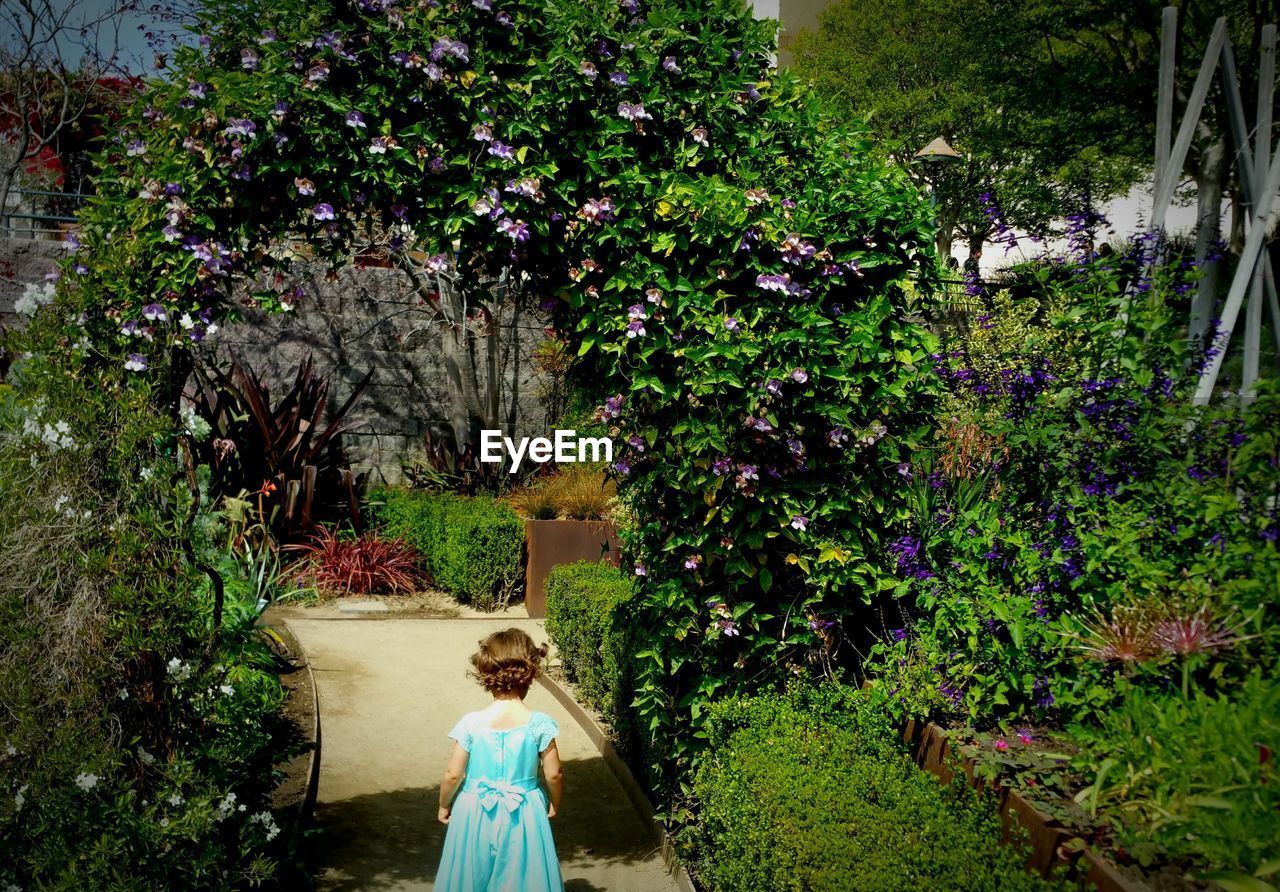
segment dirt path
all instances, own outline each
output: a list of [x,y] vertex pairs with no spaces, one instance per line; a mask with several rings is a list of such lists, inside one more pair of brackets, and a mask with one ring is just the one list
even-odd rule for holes
[[[464,674],[477,640],[493,631],[519,624],[539,641],[546,640],[540,621],[524,619],[441,619],[342,614],[332,608],[315,610],[294,608],[282,613],[309,658],[319,690],[322,726],[321,770],[316,818],[322,829],[320,891],[431,890],[445,831],[435,820],[439,779],[452,743],[445,735],[459,716],[489,703],[486,693]],[[535,685],[528,698],[529,705],[554,717],[560,725],[559,749],[565,762],[566,789],[562,812],[552,823],[567,889],[577,892],[670,892],[676,888],[654,848],[649,833],[609,769],[584,732],[546,691]]]

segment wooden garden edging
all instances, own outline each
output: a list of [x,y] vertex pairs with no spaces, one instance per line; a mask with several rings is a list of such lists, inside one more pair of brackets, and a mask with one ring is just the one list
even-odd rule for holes
[[587,734],[624,790],[632,805],[650,830],[653,840],[661,855],[671,876],[680,892],[697,892],[685,868],[677,861],[672,840],[655,816],[655,809],[637,780],[612,745],[607,732],[559,682],[541,673],[537,680],[568,712],[573,719]]
[[[274,622],[272,617],[266,617],[263,626],[279,637],[292,657],[303,662],[290,674],[281,676],[282,683],[292,697],[302,693],[302,704],[308,708],[302,719],[302,730],[311,746],[309,752],[294,758],[285,768],[286,778],[293,778],[306,773],[300,787],[292,785],[284,801],[276,805],[278,809],[291,813],[291,819],[283,829],[294,838],[311,820],[317,799],[320,774],[321,740],[321,723],[318,688],[310,662],[285,621]],[[297,673],[303,673],[302,678],[297,678]]]
[[[1011,841],[1017,834],[1015,827],[1025,832],[1031,852],[1027,868],[1044,876],[1056,867],[1081,859],[1089,866],[1085,879],[1096,887],[1097,892],[1146,892],[1147,887],[1129,880],[1101,853],[1090,847],[1074,858],[1062,845],[1073,836],[1054,818],[1042,812],[1015,789],[995,783],[993,788],[997,794],[1004,841]],[[923,769],[935,775],[944,783],[949,783],[955,774],[947,763],[952,749],[948,732],[931,722],[923,724],[910,719],[903,729],[903,738],[912,749],[916,763]],[[961,756],[964,773],[976,787],[985,784],[975,775],[975,759]]]

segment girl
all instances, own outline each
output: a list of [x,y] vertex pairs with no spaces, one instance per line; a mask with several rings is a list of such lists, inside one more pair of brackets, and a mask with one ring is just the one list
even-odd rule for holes
[[[556,817],[563,791],[563,777],[555,739],[559,727],[549,715],[529,709],[523,701],[548,651],[547,645],[537,646],[524,631],[514,628],[492,634],[479,642],[480,650],[470,658],[476,678],[495,699],[488,708],[464,715],[447,735],[456,741],[440,787],[438,819],[447,826],[442,858],[435,882],[436,892],[563,892],[564,887],[548,819]],[[549,796],[537,784],[539,759]]]

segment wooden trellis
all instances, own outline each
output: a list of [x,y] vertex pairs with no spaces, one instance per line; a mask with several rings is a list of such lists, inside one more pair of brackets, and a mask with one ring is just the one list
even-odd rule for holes
[[[1212,342],[1214,350],[1201,375],[1192,400],[1197,404],[1207,404],[1212,396],[1241,311],[1247,297],[1243,351],[1244,361],[1240,393],[1245,400],[1251,395],[1259,373],[1264,307],[1269,314],[1278,353],[1280,349],[1280,308],[1274,272],[1266,245],[1276,214],[1280,212],[1280,142],[1273,148],[1270,141],[1275,83],[1277,30],[1275,25],[1266,25],[1261,34],[1258,101],[1252,130],[1248,126],[1226,18],[1217,19],[1175,140],[1173,133],[1173,103],[1175,68],[1177,8],[1167,6],[1163,11],[1157,103],[1154,197],[1151,225],[1156,231],[1162,229],[1184,166],[1189,149],[1215,74],[1219,68],[1242,190],[1244,197],[1245,243],[1222,310],[1219,327]],[[1215,296],[1209,281],[1203,281],[1192,304],[1189,334],[1196,341],[1206,337]]]

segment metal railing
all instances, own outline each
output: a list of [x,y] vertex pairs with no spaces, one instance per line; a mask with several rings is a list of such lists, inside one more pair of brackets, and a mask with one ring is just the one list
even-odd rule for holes
[[0,219],[0,237],[59,240],[63,239],[64,225],[76,223],[77,217],[39,212],[35,209],[42,203],[47,206],[54,198],[78,205],[83,204],[87,197],[82,194],[39,190],[12,189],[7,206],[15,209],[6,211]]

